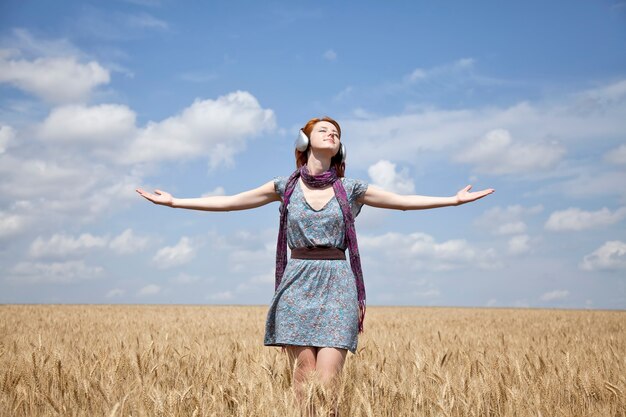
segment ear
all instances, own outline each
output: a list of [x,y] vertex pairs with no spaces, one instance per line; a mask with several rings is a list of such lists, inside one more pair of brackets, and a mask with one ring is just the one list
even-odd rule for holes
[[306,151],[309,145],[309,139],[306,135],[302,130],[300,130],[297,138],[294,145],[296,149],[302,152]]

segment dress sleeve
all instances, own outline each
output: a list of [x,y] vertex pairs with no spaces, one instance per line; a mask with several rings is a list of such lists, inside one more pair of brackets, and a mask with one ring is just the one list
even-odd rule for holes
[[353,215],[356,218],[360,212],[363,205],[357,201],[361,197],[364,195],[367,190],[368,186],[367,182],[356,179],[344,179],[344,185],[352,209]]
[[280,195],[281,199],[283,199],[286,186],[286,183],[288,179],[287,177],[280,176],[273,178],[275,191]]

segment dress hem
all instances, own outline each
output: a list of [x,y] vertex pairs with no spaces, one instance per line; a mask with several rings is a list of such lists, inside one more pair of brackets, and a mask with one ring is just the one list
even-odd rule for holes
[[264,345],[268,347],[278,347],[293,346],[312,347],[316,347],[320,348],[327,347],[345,349],[349,351],[354,354],[356,353],[356,348],[353,349],[352,347],[345,345],[338,344],[330,345],[327,344],[322,346],[318,345],[305,343],[289,342],[282,343],[280,342],[264,342]]

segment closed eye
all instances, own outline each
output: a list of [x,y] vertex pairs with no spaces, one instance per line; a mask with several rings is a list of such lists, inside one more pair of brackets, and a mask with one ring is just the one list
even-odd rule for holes
[[[319,132],[324,133],[327,131],[326,128],[321,128],[319,131]],[[332,132],[332,134],[333,136],[338,138],[339,136],[337,132]]]

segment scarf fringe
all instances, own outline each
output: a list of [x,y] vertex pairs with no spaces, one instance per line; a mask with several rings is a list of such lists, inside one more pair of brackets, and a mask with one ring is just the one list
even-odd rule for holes
[[358,333],[362,333],[364,328],[364,322],[366,309],[366,305],[365,300],[360,300],[359,303],[359,316]]

